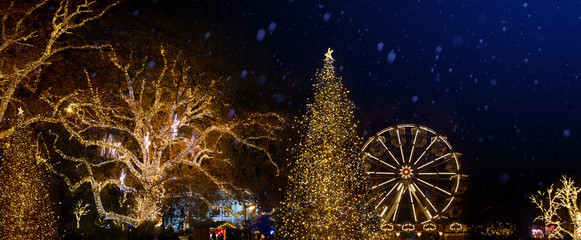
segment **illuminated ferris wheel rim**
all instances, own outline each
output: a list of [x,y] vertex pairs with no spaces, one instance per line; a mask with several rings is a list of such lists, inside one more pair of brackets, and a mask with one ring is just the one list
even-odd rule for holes
[[[442,213],[446,212],[454,201],[459,189],[462,176],[460,173],[460,164],[458,159],[461,154],[454,152],[453,148],[446,138],[430,128],[415,124],[400,124],[388,127],[380,131],[369,139],[362,148],[365,156],[371,158],[367,161],[377,161],[376,165],[382,165],[386,169],[391,169],[391,171],[366,171],[366,174],[377,177],[388,178],[389,179],[372,187],[372,190],[388,184],[394,183],[389,191],[379,191],[379,198],[383,197],[376,207],[379,208],[386,199],[395,190],[396,194],[392,198],[396,198],[390,207],[386,202],[383,210],[380,209],[382,219],[389,207],[388,219],[392,222],[395,222],[400,202],[407,196],[401,197],[409,192],[409,201],[413,211],[414,222],[418,222],[415,205],[418,205],[419,210],[424,216],[426,220],[420,223],[424,224],[438,218],[443,217]],[[448,197],[445,201],[445,206],[439,209],[430,201],[422,191],[421,185],[424,189],[435,190]],[[449,192],[443,189],[435,183],[431,183],[421,179],[425,176],[435,176],[437,180],[439,176],[449,176],[449,180],[454,185]],[[388,154],[387,159],[393,160],[392,165],[369,153],[371,144],[378,141]],[[449,152],[441,156],[435,157],[425,163],[421,162],[422,158],[428,159],[430,148],[437,142],[442,142]],[[432,135],[428,145],[417,158],[414,155],[415,148],[418,135],[421,131],[425,131],[422,137],[427,139],[428,133]],[[385,136],[386,132],[391,138],[397,137],[398,147],[402,158],[397,157],[386,144]],[[402,135],[409,134],[414,134],[409,157],[405,157],[403,146],[405,143],[405,138],[402,144]],[[455,166],[454,170],[439,171],[436,167],[451,160],[453,160]],[[429,172],[426,166],[434,166],[435,172]],[[427,142],[425,142],[418,148],[422,148]],[[411,129],[407,134],[406,129]],[[396,136],[392,135],[395,130]],[[429,213],[432,209],[434,214]],[[417,204],[413,203],[415,198]],[[386,192],[385,196],[381,196]],[[420,192],[419,196],[416,192]]]
[[453,147],[451,145],[447,140],[447,138],[442,136],[434,130],[430,128],[421,125],[413,124],[397,124],[399,125],[391,126],[381,130],[368,140],[364,145],[362,149],[367,149],[368,145],[372,143],[376,138],[385,133],[391,131],[389,130],[404,128],[412,128],[416,127],[419,129],[424,130],[437,136],[442,141],[443,141],[450,150],[457,165],[457,168],[460,169],[460,165],[458,159],[458,153],[457,153],[453,151]]

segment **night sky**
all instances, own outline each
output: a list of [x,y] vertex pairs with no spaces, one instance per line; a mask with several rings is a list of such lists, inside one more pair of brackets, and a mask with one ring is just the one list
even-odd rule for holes
[[[306,99],[313,94],[311,86],[316,69],[322,66],[323,55],[329,47],[334,49],[334,59],[355,104],[360,134],[365,140],[383,128],[400,123],[413,123],[427,126],[446,136],[457,152],[461,152],[464,171],[468,176],[469,190],[464,197],[466,220],[475,223],[500,220],[526,223],[537,215],[527,197],[557,182],[563,173],[580,180],[581,164],[577,153],[580,143],[581,91],[581,3],[577,1],[517,1],[507,0],[473,1],[398,0],[326,1],[160,1],[131,1],[115,10],[131,20],[149,27],[186,46],[195,40],[239,50],[245,53],[222,51],[223,58],[236,58],[237,63],[228,71],[237,73],[230,76],[255,87],[267,96],[265,105],[274,106],[274,110],[297,115],[304,113]],[[259,59],[253,52],[265,57]]]

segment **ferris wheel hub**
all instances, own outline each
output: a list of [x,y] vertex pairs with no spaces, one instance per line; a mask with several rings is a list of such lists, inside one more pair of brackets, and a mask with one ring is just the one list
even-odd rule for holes
[[413,177],[413,169],[411,167],[407,166],[403,166],[400,171],[400,175],[405,179],[409,179],[409,178]]

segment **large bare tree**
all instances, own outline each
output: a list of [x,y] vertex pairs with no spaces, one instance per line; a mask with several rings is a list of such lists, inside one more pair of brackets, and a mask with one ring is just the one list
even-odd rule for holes
[[[239,190],[231,180],[232,164],[239,152],[248,153],[262,161],[257,163],[273,165],[273,171],[279,171],[267,148],[270,141],[275,139],[275,131],[280,129],[283,121],[278,115],[270,113],[257,113],[238,118],[236,112],[217,100],[221,92],[215,89],[211,81],[195,80],[187,64],[176,60],[181,57],[161,51],[161,63],[148,60],[141,64],[132,64],[136,58],[132,56],[124,59],[113,52],[108,55],[115,69],[122,77],[123,87],[113,92],[101,90],[91,86],[86,90],[81,90],[60,99],[52,105],[56,116],[63,124],[71,138],[97,155],[84,157],[74,156],[61,149],[58,136],[55,141],[56,151],[62,158],[62,166],[73,163],[75,171],[62,172],[71,167],[60,167],[56,163],[54,172],[61,175],[72,192],[88,185],[92,191],[97,211],[101,217],[127,223],[136,226],[144,222],[159,223],[167,200],[176,197],[197,197],[212,206],[210,201],[192,185],[200,184],[211,185],[228,195]],[[206,78],[201,74],[195,74],[197,79]],[[187,186],[176,191],[177,186]],[[111,196],[119,201],[111,201]],[[254,161],[246,158],[242,161]]]

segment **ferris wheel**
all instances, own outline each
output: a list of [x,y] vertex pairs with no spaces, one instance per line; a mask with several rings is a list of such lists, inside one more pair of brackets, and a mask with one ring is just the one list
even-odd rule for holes
[[461,183],[464,176],[460,172],[461,166],[459,161],[460,153],[454,152],[446,137],[442,136],[433,130],[424,126],[412,124],[401,124],[383,129],[367,141],[363,147],[365,172],[370,178],[376,209],[383,219],[388,222],[399,223],[409,222],[425,224],[435,219],[446,218],[461,211],[457,205],[458,195],[466,189]]

